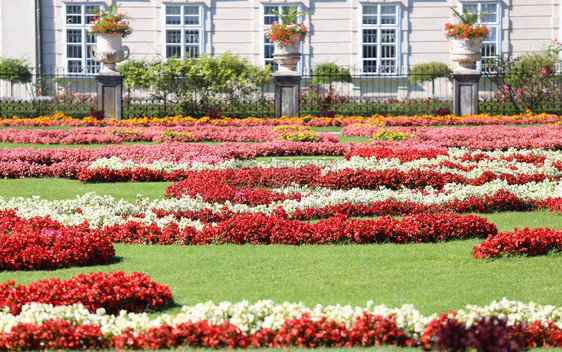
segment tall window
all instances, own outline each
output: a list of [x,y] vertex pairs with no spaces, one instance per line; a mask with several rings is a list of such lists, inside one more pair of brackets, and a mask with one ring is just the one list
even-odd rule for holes
[[484,68],[487,61],[501,55],[501,20],[500,3],[480,2],[475,3],[464,3],[461,10],[466,10],[470,12],[477,12],[485,15],[480,21],[485,24],[489,30],[489,36],[482,42],[482,58],[478,65],[478,69],[482,70]]
[[66,4],[65,9],[65,16],[66,20],[64,32],[65,38],[65,49],[66,71],[71,74],[94,74],[99,72],[101,65],[92,58],[90,54],[90,48],[96,44],[96,36],[88,33],[89,24],[102,7],[101,4],[74,4]]
[[164,32],[165,38],[164,42],[165,46],[164,52],[166,58],[175,57],[198,57],[203,51],[203,41],[204,29],[203,10],[202,5],[168,4],[165,7],[165,28]]
[[361,31],[361,43],[362,47],[361,64],[362,71],[366,73],[374,73],[389,74],[398,73],[399,67],[399,44],[400,26],[399,5],[395,4],[363,4],[362,8]]
[[[264,28],[264,66],[269,64],[273,72],[278,70],[278,65],[274,62],[273,58],[273,54],[275,46],[265,35],[267,28],[274,22],[280,22],[279,18],[274,14],[274,11],[283,14],[283,11],[288,8],[296,5],[292,4],[274,4],[270,5],[264,5],[264,16],[263,20]],[[298,22],[301,23],[302,21],[302,17],[299,17]],[[298,10],[301,11],[300,7]]]

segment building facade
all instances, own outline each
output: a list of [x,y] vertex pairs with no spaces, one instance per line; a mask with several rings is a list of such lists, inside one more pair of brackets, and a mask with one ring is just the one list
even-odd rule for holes
[[[303,18],[303,23],[311,30],[302,45],[303,58],[300,69],[307,73],[316,63],[335,62],[339,65],[351,67],[361,73],[384,74],[402,73],[414,65],[432,61],[439,61],[450,64],[449,45],[443,30],[445,23],[455,21],[450,7],[487,13],[483,20],[490,29],[490,35],[484,43],[483,58],[498,56],[518,56],[525,52],[543,50],[554,38],[562,38],[560,22],[561,0],[392,0],[113,0],[129,17],[134,33],[123,41],[131,49],[131,59],[149,59],[194,56],[204,53],[215,56],[227,52],[236,53],[261,66],[272,62],[273,45],[263,36],[267,26],[277,19],[273,11],[282,11],[285,6],[298,5],[301,11],[312,12]],[[87,0],[0,0],[0,56],[24,59],[39,69],[60,68],[68,74],[94,74],[100,66],[90,58],[89,47],[95,44],[95,36],[87,34],[88,24],[97,10],[104,5],[103,1]]]

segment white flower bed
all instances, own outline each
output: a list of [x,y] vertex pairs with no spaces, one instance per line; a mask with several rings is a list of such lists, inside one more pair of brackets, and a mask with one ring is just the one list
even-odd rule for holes
[[[378,190],[353,189],[349,190],[334,190],[322,188],[311,189],[295,186],[278,189],[283,192],[299,191],[306,195],[300,200],[287,200],[266,205],[252,206],[227,202],[224,204],[203,202],[200,197],[164,198],[150,201],[139,196],[135,204],[122,200],[116,200],[110,196],[101,196],[93,192],[68,200],[46,200],[37,196],[25,199],[21,197],[6,199],[0,196],[0,209],[17,209],[17,215],[27,218],[38,216],[49,216],[65,225],[75,225],[87,221],[92,228],[122,223],[133,220],[147,224],[154,223],[162,227],[176,219],[170,216],[158,219],[151,209],[162,209],[167,212],[180,211],[197,211],[203,209],[210,209],[216,213],[222,211],[224,207],[236,212],[262,213],[269,214],[280,206],[289,213],[299,209],[318,208],[345,203],[364,204],[391,199],[401,202],[408,201],[428,205],[434,204],[442,205],[449,201],[466,199],[471,196],[480,197],[502,190],[508,191],[525,200],[543,200],[549,197],[562,197],[562,182],[545,181],[538,183],[532,182],[522,185],[509,185],[506,181],[495,180],[480,186],[447,184],[441,192],[428,186],[423,192],[407,189],[393,190],[383,187]],[[202,226],[200,222],[183,218],[179,223],[180,227],[193,226],[201,230]],[[143,219],[134,214],[147,214]]]
[[[130,313],[123,311],[118,315],[109,315],[101,308],[95,313],[90,313],[80,305],[54,307],[51,305],[34,303],[25,305],[19,315],[11,315],[6,308],[0,312],[0,331],[9,332],[17,323],[29,323],[40,324],[50,319],[58,318],[75,324],[92,324],[100,326],[104,334],[109,335],[119,334],[128,327],[137,332],[160,326],[165,323],[175,325],[184,322],[208,321],[214,324],[229,322],[237,326],[246,334],[251,334],[265,328],[278,330],[287,318],[299,317],[308,312],[313,320],[318,320],[323,316],[350,327],[355,319],[365,312],[384,316],[394,314],[398,327],[412,337],[419,337],[427,324],[433,319],[438,317],[437,313],[427,316],[423,315],[411,305],[404,305],[399,308],[390,308],[384,305],[376,305],[371,300],[363,307],[344,305],[307,307],[303,304],[286,302],[278,304],[270,300],[261,300],[254,304],[244,301],[236,303],[224,302],[216,304],[210,301],[192,306],[184,306],[181,312],[174,316],[163,314],[153,319],[146,314]],[[495,315],[508,318],[508,324],[512,325],[521,322],[552,321],[558,328],[562,328],[562,307],[510,301],[505,298],[500,301],[493,301],[490,305],[482,307],[471,305],[458,311],[457,319],[470,325],[478,319]]]
[[[469,179],[474,179],[480,177],[484,171],[491,171],[497,174],[507,173],[516,175],[523,174],[533,175],[541,173],[551,177],[559,177],[562,173],[551,164],[562,159],[562,153],[558,151],[550,151],[537,149],[524,151],[513,149],[506,151],[483,152],[478,150],[470,151],[460,148],[449,148],[450,157],[442,155],[430,160],[424,158],[408,162],[402,163],[397,159],[386,159],[376,160],[353,157],[349,160],[306,160],[298,161],[274,160],[270,162],[262,162],[251,160],[231,160],[217,164],[197,163],[175,163],[158,161],[153,163],[135,163],[131,161],[123,161],[116,157],[98,159],[90,165],[88,169],[95,169],[106,168],[112,170],[122,170],[126,168],[135,169],[140,167],[160,172],[189,171],[187,170],[199,171],[205,169],[247,168],[258,167],[265,168],[276,167],[301,167],[307,165],[315,165],[325,168],[325,171],[349,168],[357,170],[361,169],[380,170],[395,169],[402,172],[407,172],[412,169],[433,170],[440,172],[452,172]],[[530,163],[524,163],[516,161],[496,160],[483,160],[479,162],[463,162],[454,158],[468,154],[473,155],[482,153],[492,158],[508,157],[515,154],[545,156],[544,165],[538,167]],[[434,167],[443,162],[453,162],[464,167],[476,167],[469,172],[442,166]]]

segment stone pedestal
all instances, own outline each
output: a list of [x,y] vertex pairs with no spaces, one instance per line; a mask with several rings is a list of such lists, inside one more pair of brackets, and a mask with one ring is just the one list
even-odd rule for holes
[[275,83],[275,113],[276,119],[283,116],[294,117],[299,117],[300,91],[300,83],[301,77],[298,73],[290,71],[282,71],[277,73],[274,75]]
[[122,118],[122,86],[123,76],[116,71],[103,71],[95,76],[97,83],[97,95],[98,99],[97,106],[97,110],[104,111],[105,117],[113,117],[119,120]]
[[458,116],[462,116],[466,114],[475,115],[479,113],[478,108],[478,96],[480,73],[468,74],[457,74],[453,74],[454,82],[453,107],[453,115]]

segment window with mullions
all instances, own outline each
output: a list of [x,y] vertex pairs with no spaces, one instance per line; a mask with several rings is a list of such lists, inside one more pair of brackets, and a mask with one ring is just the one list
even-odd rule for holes
[[65,17],[66,21],[64,31],[66,72],[72,74],[94,74],[100,71],[101,64],[93,59],[90,54],[90,48],[96,44],[96,36],[88,33],[89,24],[100,10],[103,5],[89,4],[80,4],[74,3],[65,5]]
[[482,56],[481,60],[477,65],[479,70],[484,70],[487,60],[492,60],[501,55],[501,20],[500,7],[499,3],[481,2],[463,3],[461,10],[464,11],[465,9],[469,12],[477,12],[485,15],[480,22],[485,24],[489,31],[489,35],[482,43]]
[[166,58],[175,57],[183,58],[184,57],[198,57],[203,51],[203,40],[204,26],[202,5],[182,5],[170,4],[165,6],[165,28],[164,32],[165,36],[165,48],[164,53]]
[[361,35],[361,44],[362,48],[361,57],[361,68],[364,73],[374,73],[391,74],[398,73],[399,55],[399,33],[400,29],[399,12],[399,5],[391,4],[362,4]]
[[[264,26],[264,66],[269,64],[273,72],[278,71],[278,65],[274,63],[273,56],[275,46],[265,35],[266,30],[272,23],[280,21],[278,17],[273,13],[276,12],[283,14],[284,10],[292,6],[296,6],[293,4],[276,4],[274,5],[264,5],[264,16],[263,20]],[[298,17],[298,23],[302,23],[302,17]],[[300,8],[297,10],[301,11]]]

